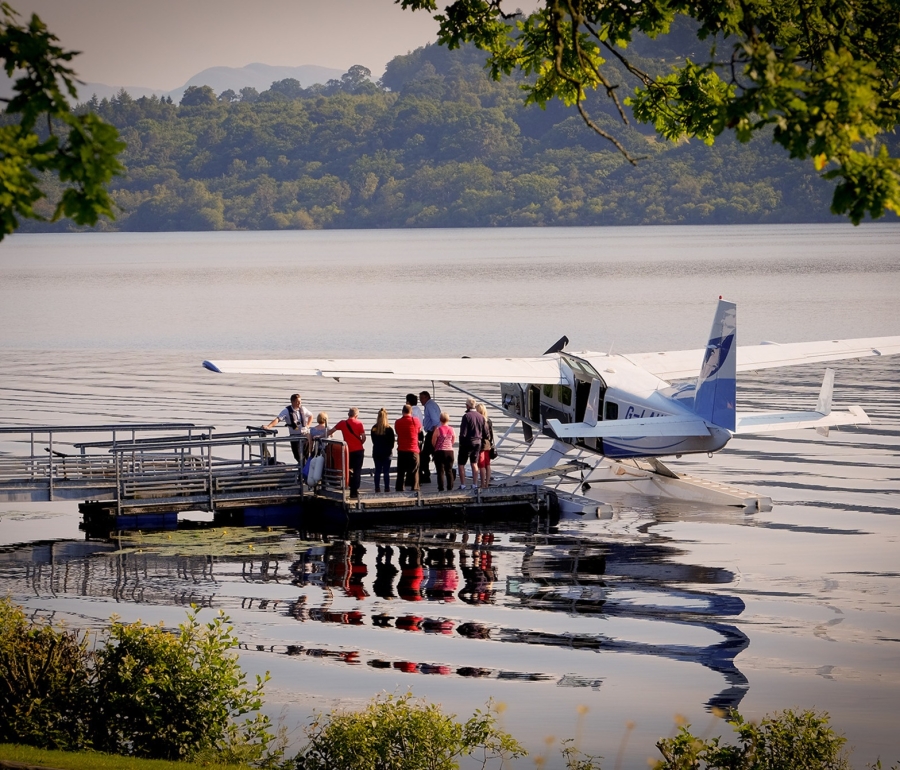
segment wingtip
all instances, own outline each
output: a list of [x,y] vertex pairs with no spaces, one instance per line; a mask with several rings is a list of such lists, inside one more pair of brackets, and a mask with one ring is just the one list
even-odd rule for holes
[[204,360],[202,364],[204,368],[216,373],[221,373],[221,370],[214,364],[208,360]]

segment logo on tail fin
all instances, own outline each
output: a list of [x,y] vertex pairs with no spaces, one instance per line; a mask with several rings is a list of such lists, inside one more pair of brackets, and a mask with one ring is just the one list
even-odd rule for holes
[[701,417],[708,422],[731,431],[735,431],[736,371],[736,304],[720,300],[717,309],[704,359],[697,382],[694,405],[694,411]]

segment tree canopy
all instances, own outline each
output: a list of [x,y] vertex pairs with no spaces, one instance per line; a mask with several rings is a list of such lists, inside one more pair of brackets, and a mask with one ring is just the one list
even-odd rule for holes
[[[213,103],[191,106],[153,97],[133,98],[123,91],[111,99],[90,99],[75,112],[92,112],[116,127],[128,145],[120,158],[126,170],[109,185],[117,213],[116,222],[100,221],[102,229],[155,231],[178,230],[334,228],[796,223],[835,221],[827,206],[835,183],[818,177],[812,165],[790,162],[771,140],[772,128],[760,131],[747,145],[726,134],[710,148],[698,141],[664,142],[646,125],[623,125],[601,94],[588,93],[585,104],[596,122],[625,146],[638,147],[651,159],[635,167],[560,102],[552,99],[543,110],[523,104],[519,89],[525,76],[492,80],[484,67],[483,53],[468,43],[455,50],[432,44],[392,59],[378,84],[367,79],[363,68],[353,68],[349,76],[304,89],[294,80],[278,81],[262,92],[243,88],[238,96],[224,92]],[[28,231],[72,229],[71,221],[25,223]]]
[[[66,96],[76,98],[75,74],[68,64],[77,54],[59,47],[58,40],[35,14],[27,24],[20,23],[17,13],[4,1],[0,6],[0,54],[7,76],[16,77],[12,99],[4,99],[6,108],[0,120],[0,239],[18,228],[20,218],[57,220],[64,216],[81,225],[95,225],[101,216],[113,217],[112,201],[106,186],[122,168],[115,157],[126,146],[119,140],[117,130],[92,112],[73,113]],[[55,177],[58,183],[51,213],[45,217],[34,206],[47,197],[43,186],[47,176]]]
[[[528,77],[520,83],[527,102],[545,106],[554,98],[577,109],[585,123],[608,140],[632,163],[639,161],[632,148],[599,123],[588,108],[588,93],[596,90],[609,99],[623,123],[633,119],[651,126],[669,141],[693,136],[709,144],[728,129],[743,143],[764,130],[795,159],[808,159],[825,179],[837,180],[830,208],[858,223],[867,215],[877,219],[887,210],[900,211],[900,160],[890,153],[883,136],[896,130],[900,111],[900,14],[896,0],[558,0],[542,0],[532,13],[506,12],[501,0],[455,0],[439,14],[436,0],[394,0],[404,8],[431,12],[440,23],[439,42],[453,49],[469,42],[485,52],[490,73],[496,80],[522,72]],[[643,49],[666,51],[666,39],[681,19],[689,21],[694,39],[694,54],[666,61],[664,68],[645,58]]]

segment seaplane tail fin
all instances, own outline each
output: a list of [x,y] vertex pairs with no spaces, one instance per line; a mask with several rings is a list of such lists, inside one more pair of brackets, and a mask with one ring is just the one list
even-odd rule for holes
[[718,305],[697,383],[695,395],[694,412],[709,423],[734,432],[736,424],[736,370],[737,356],[736,333],[736,304],[720,299]]
[[[826,416],[831,414],[833,391],[834,386],[835,370],[827,367],[820,392],[816,408],[816,412]],[[814,428],[818,434],[827,438],[829,435],[829,425],[819,425]]]

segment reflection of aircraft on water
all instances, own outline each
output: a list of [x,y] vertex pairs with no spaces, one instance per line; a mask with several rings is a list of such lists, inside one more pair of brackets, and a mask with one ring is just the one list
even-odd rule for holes
[[858,406],[850,406],[846,412],[832,411],[834,371],[827,368],[815,409],[803,411],[739,412],[736,407],[736,376],[738,372],[900,353],[900,336],[737,347],[736,343],[736,304],[720,299],[706,349],[632,354],[565,351],[568,340],[565,336],[540,357],[516,358],[204,361],[205,368],[222,373],[379,379],[440,381],[470,396],[469,384],[500,383],[501,402],[481,399],[521,424],[527,446],[537,433],[553,440],[550,448],[527,464],[520,461],[510,479],[534,481],[588,466],[592,469],[581,481],[653,482],[652,493],[701,502],[744,505],[756,503],[755,495],[677,475],[657,458],[694,453],[713,453],[723,448],[733,436],[812,428],[826,437],[830,427],[869,423],[868,415]]
[[[544,671],[516,672],[487,666],[477,641],[511,644],[514,650],[557,649],[623,653],[697,664],[724,677],[728,686],[708,699],[708,705],[736,706],[747,689],[747,681],[735,665],[735,657],[749,644],[746,636],[730,622],[744,611],[743,601],[726,591],[735,576],[726,569],[681,563],[677,549],[662,542],[629,544],[523,531],[495,541],[495,533],[479,533],[470,541],[452,540],[417,529],[414,540],[395,535],[312,545],[289,536],[277,542],[266,534],[271,552],[252,555],[182,556],[120,551],[114,543],[95,541],[64,541],[0,548],[0,580],[13,596],[101,598],[144,605],[210,606],[232,613],[273,613],[302,622],[368,628],[426,638],[452,637],[471,641],[463,646],[463,661],[448,669],[445,662],[426,661],[435,644],[401,648],[418,652],[424,663],[401,662],[410,673],[439,673],[546,681],[556,661],[553,654],[511,654],[510,661],[527,661]],[[566,675],[565,686],[597,686],[597,662],[586,659],[582,672]],[[320,641],[301,654],[358,663],[344,651],[330,650]],[[397,645],[388,636],[374,661],[382,661]],[[285,648],[276,637],[263,647]],[[493,607],[517,608],[515,613],[494,611]]]

